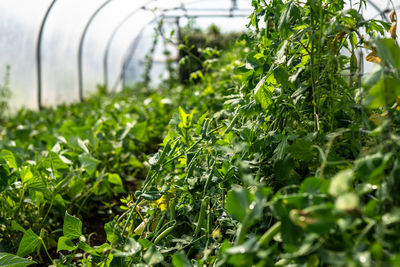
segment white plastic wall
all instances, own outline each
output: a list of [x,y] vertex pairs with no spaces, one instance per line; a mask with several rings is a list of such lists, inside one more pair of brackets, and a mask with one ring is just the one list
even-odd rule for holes
[[[144,57],[151,47],[155,23],[149,23],[159,20],[164,9],[177,9],[166,14],[173,15],[185,14],[194,15],[226,14],[231,7],[231,0],[113,0],[101,10],[91,23],[84,41],[82,57],[84,96],[95,92],[97,84],[104,84],[106,73],[108,89],[120,90],[122,86],[121,75],[125,61],[129,62],[126,74],[126,80],[129,84],[142,77]],[[108,0],[57,0],[49,16],[43,32],[42,47],[42,103],[47,106],[79,100],[78,65],[78,47],[85,27],[95,11]],[[37,109],[38,101],[36,49],[41,22],[52,0],[0,0],[0,84],[5,74],[6,66],[10,66],[10,86],[13,96],[10,102],[12,110],[22,107]],[[204,28],[213,22],[225,30],[243,29],[248,20],[247,18],[207,18],[197,18],[197,24]],[[152,77],[157,78],[164,72],[161,40],[154,56],[155,60]],[[381,9],[391,8],[390,0],[370,0]],[[364,12],[365,18],[379,18],[377,10],[370,6]],[[237,0],[237,6],[242,9],[252,10],[251,0]],[[109,44],[107,70],[104,74],[105,51]],[[397,9],[400,15],[400,0],[391,0]],[[165,31],[177,26],[172,21]],[[138,42],[137,48],[132,55],[132,45]],[[186,11],[178,9],[184,4]],[[372,67],[366,63],[366,70]],[[181,24],[185,24],[185,19],[181,19]],[[207,11],[203,9],[216,9],[213,11]],[[400,26],[397,30],[400,37]],[[143,5],[147,9],[140,9]]]

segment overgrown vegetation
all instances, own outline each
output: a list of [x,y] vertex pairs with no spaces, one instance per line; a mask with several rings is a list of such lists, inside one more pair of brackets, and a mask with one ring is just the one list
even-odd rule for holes
[[[15,254],[0,253],[0,262],[13,259],[23,266],[31,264],[28,255],[40,264],[51,261],[56,266],[144,266],[148,265],[183,266],[283,266],[290,265],[323,266],[399,266],[400,199],[397,193],[400,187],[399,129],[400,113],[396,100],[400,93],[400,51],[395,34],[397,20],[395,12],[390,14],[391,23],[375,20],[364,20],[359,11],[364,1],[345,11],[343,1],[253,1],[254,11],[250,18],[251,33],[243,35],[231,51],[220,52],[220,57],[204,53],[203,71],[195,73],[199,81],[186,86],[177,84],[152,93],[125,91],[122,95],[94,97],[89,103],[62,107],[42,113],[22,111],[2,129],[0,160],[1,245],[6,252]],[[365,78],[362,74],[362,60],[376,62],[376,69]],[[102,230],[90,228],[94,221],[104,226],[105,238],[96,243],[92,231],[101,236]],[[368,56],[358,52],[364,46],[370,50]]]

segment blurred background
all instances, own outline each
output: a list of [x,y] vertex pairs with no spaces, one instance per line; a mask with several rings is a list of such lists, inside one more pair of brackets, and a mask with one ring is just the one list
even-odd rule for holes
[[[179,0],[84,0],[0,0],[0,83],[7,83],[12,95],[9,101],[9,106],[12,112],[22,107],[32,109],[77,101],[93,93],[99,85],[105,86],[108,91],[117,91],[142,79],[146,68],[146,58],[151,59],[150,80],[154,86],[166,75],[167,63],[176,64],[179,58],[177,43],[183,29],[188,27],[206,29],[215,23],[221,32],[245,32],[248,18],[252,11],[251,0],[193,0],[189,1]],[[394,4],[399,11],[400,0],[370,0],[372,4],[362,10],[365,19],[375,18],[389,21],[389,11]],[[372,70],[373,64],[365,62],[365,72]],[[356,1],[349,1],[346,8],[357,5]]]

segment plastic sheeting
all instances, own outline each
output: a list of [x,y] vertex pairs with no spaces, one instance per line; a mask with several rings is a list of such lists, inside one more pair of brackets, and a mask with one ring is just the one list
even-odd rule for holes
[[[155,27],[162,14],[170,17],[187,15],[197,17],[197,25],[204,26],[213,22],[223,29],[232,30],[244,30],[248,19],[242,16],[251,12],[251,0],[237,0],[236,4],[239,10],[231,11],[233,1],[229,0],[109,0],[56,0],[50,12],[43,30],[41,53],[42,79],[41,87],[42,105],[47,106],[79,100],[80,87],[79,78],[79,48],[82,41],[82,68],[83,96],[93,93],[98,85],[106,84],[109,90],[119,90],[125,84],[140,79],[143,73],[144,59],[152,44]],[[37,49],[39,32],[45,15],[53,0],[0,0],[0,84],[6,70],[6,65],[10,66],[10,86],[13,96],[9,106],[14,110],[23,106],[32,109],[38,108],[38,82]],[[154,56],[152,75],[155,81],[162,74],[165,68],[164,64],[165,58],[162,53],[163,45],[160,40]],[[371,5],[363,12],[366,18],[376,17],[380,19],[377,9]],[[380,10],[390,7],[390,2],[385,0],[372,0]],[[171,18],[164,24],[166,32],[178,27]],[[400,6],[400,0],[392,0],[396,6]],[[185,17],[180,21],[184,25]],[[85,27],[88,31],[83,35]]]
[[[40,53],[41,73],[41,102],[44,107],[62,103],[68,103],[79,100],[80,89],[79,60],[80,43],[82,42],[81,57],[81,77],[83,85],[83,96],[93,93],[98,85],[105,84],[111,89],[119,90],[123,86],[124,70],[130,69],[125,76],[125,80],[134,80],[140,78],[143,67],[144,57],[151,45],[153,33],[154,21],[167,9],[179,8],[184,4],[196,3],[203,8],[213,9],[222,7],[226,9],[231,7],[231,0],[206,1],[192,0],[163,0],[159,1],[143,0],[55,0],[43,28]],[[39,39],[39,33],[45,14],[54,0],[15,0],[11,1],[0,0],[0,77],[5,75],[6,65],[10,66],[10,86],[13,96],[10,104],[13,111],[22,106],[33,109],[38,108],[38,77],[37,50]],[[129,56],[136,56],[135,60],[131,61]],[[162,73],[162,68],[158,67],[157,73]]]

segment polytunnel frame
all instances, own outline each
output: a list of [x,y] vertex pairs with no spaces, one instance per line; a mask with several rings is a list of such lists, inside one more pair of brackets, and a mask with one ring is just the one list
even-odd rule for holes
[[[108,75],[108,59],[112,43],[116,35],[121,27],[134,15],[141,10],[146,8],[145,6],[153,2],[157,2],[157,0],[150,0],[142,5],[141,7],[134,10],[122,19],[120,23],[116,26],[109,39],[106,48],[103,60],[104,84],[107,87],[109,82]],[[224,9],[224,11],[229,10],[230,13],[228,17],[234,17],[233,12],[235,10],[239,10],[237,7],[237,0],[231,0],[232,5],[231,5],[230,9]],[[168,12],[168,11],[181,9],[186,12],[186,9],[181,1],[181,6],[178,6],[161,10],[161,16],[163,16],[163,12]],[[146,24],[136,37],[134,39],[128,49],[131,49],[132,43],[136,43],[136,38],[143,34],[144,28],[153,23],[157,19],[154,19],[147,24]],[[116,81],[116,85],[120,81],[124,74],[119,74],[119,80]],[[219,9],[203,9],[203,11],[214,11]],[[188,3],[194,3],[199,2],[202,0],[193,0]],[[123,67],[125,64],[125,59],[123,62]],[[215,17],[214,15],[210,17]]]
[[44,28],[46,24],[47,20],[52,9],[57,1],[58,0],[53,0],[46,11],[46,12],[41,23],[37,41],[36,50],[36,54],[37,74],[37,83],[38,89],[37,87],[38,107],[40,111],[43,108],[42,103],[42,62],[41,57],[42,39],[44,31]]
[[[232,0],[232,7],[229,9],[187,9],[183,7],[178,7],[167,9],[162,10],[161,19],[176,19],[179,28],[179,22],[180,18],[184,17],[189,18],[210,18],[225,17],[229,18],[248,17],[248,15],[240,14],[233,14],[233,11],[236,10],[240,11],[241,9],[237,8],[236,0]],[[157,21],[157,18],[154,19],[147,23],[135,37],[132,41],[126,53],[125,54],[121,70],[121,72],[112,89],[112,91],[115,91],[119,83],[122,82],[124,88],[126,84],[125,81],[126,72],[128,68],[129,62],[136,50],[138,45],[139,41],[143,34],[145,29],[150,25]],[[182,9],[185,13],[187,10],[194,11],[229,11],[229,14],[214,14],[206,15],[208,14],[194,15],[190,15],[186,14],[182,15],[165,15],[165,13],[174,10],[178,9]],[[196,0],[192,2],[197,2],[202,0]]]
[[137,7],[122,19],[117,25],[114,29],[110,36],[110,38],[108,39],[105,51],[103,58],[103,71],[104,85],[107,86],[108,84],[108,59],[111,48],[112,43],[115,37],[122,26],[134,15],[141,10],[144,9],[144,6],[153,2],[158,1],[156,0],[150,0],[147,2],[143,4],[145,5],[143,5],[138,8]]
[[[37,90],[38,106],[39,110],[43,109],[42,98],[42,47],[42,41],[45,27],[49,16],[57,0],[53,0],[47,9],[41,23],[36,46],[37,81]],[[83,96],[83,48],[85,39],[88,31],[92,23],[100,12],[114,0],[107,0],[98,7],[88,20],[82,33],[80,38],[78,54],[78,74],[79,98],[82,103],[84,99]],[[140,7],[135,9],[125,17],[121,21],[115,28],[109,38],[107,44],[103,60],[104,81],[104,85],[108,85],[108,58],[112,43],[119,30],[131,17],[141,10],[146,8],[145,6],[158,0],[149,0]],[[137,39],[142,35],[145,28],[157,19],[153,19],[141,29],[140,33],[135,38],[132,42],[133,44],[129,46],[127,55],[123,61],[122,72],[118,81],[124,76],[127,68],[126,63],[128,61],[126,57],[133,54],[136,48],[138,42]],[[233,11],[237,9],[237,0],[231,0],[232,5],[229,10],[230,14],[223,17],[233,17],[238,15],[233,15]],[[161,10],[161,13],[179,9],[186,11],[183,2],[180,6]],[[214,11],[217,9],[203,9],[206,11]],[[201,1],[199,0],[190,1],[190,3]],[[216,15],[211,15],[208,17],[219,17]],[[178,19],[183,16],[173,16]],[[189,17],[188,15],[184,15],[185,17]],[[190,16],[193,17],[200,17],[198,16]]]
[[98,14],[109,4],[114,0],[107,0],[96,9],[96,10],[91,16],[86,24],[83,32],[80,39],[78,54],[78,72],[79,92],[79,96],[80,102],[84,102],[83,91],[83,47],[86,35],[92,23]]

